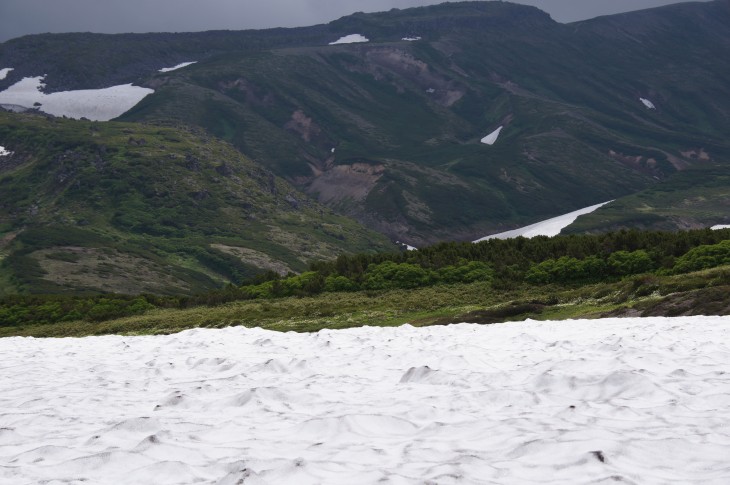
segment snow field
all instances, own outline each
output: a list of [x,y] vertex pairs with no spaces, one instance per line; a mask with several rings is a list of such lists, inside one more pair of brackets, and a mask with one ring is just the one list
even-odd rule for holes
[[0,80],[2,80],[6,78],[9,73],[9,72],[14,70],[14,68],[3,68],[1,69],[0,70]]
[[12,155],[13,152],[6,150],[6,148],[2,146],[0,146],[0,157],[2,157]]
[[369,42],[369,39],[360,34],[349,34],[351,35],[344,36],[333,42],[330,42],[329,45],[347,44],[352,43],[360,43]]
[[608,201],[585,208],[566,214],[517,229],[497,234],[492,235],[479,239],[473,242],[479,242],[492,239],[504,239],[515,238],[520,236],[528,238],[539,236],[545,236],[552,237],[556,236],[566,227],[573,223],[579,216],[594,212],[594,211],[612,201]]
[[278,333],[257,329],[192,330],[171,336],[65,339],[0,338],[0,483],[188,484],[193,483],[236,484],[379,484],[539,484],[591,483],[662,484],[728,484],[730,476],[730,317],[694,317],[550,322],[528,322],[481,326],[465,324],[436,327],[362,328],[306,334]]
[[640,100],[644,105],[647,109],[656,109],[654,103],[649,100],[645,98],[639,98]]
[[498,128],[493,132],[481,139],[481,143],[489,145],[494,145],[498,139],[501,132],[503,128],[503,126],[501,126]]
[[84,117],[91,120],[100,121],[107,121],[117,117],[130,109],[149,94],[154,93],[152,89],[135,86],[130,84],[115,86],[103,89],[67,91],[45,94],[42,90],[44,86],[42,82],[44,76],[23,79],[4,91],[0,92],[0,104],[18,105],[33,109],[35,103],[39,103],[38,108],[47,113],[57,116],[65,116],[78,119]]
[[174,71],[188,66],[197,63],[197,61],[193,61],[191,62],[187,62],[181,63],[172,67],[164,68],[163,68],[157,71],[163,73]]

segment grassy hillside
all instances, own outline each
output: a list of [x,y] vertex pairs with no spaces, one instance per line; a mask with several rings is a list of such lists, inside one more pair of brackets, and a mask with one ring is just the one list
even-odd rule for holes
[[730,165],[705,164],[678,173],[665,182],[646,190],[620,199],[590,214],[580,217],[576,222],[564,229],[563,233],[595,233],[630,228],[658,230],[694,229],[730,223]]
[[333,261],[314,263],[310,271],[298,275],[185,297],[100,295],[94,296],[33,296],[0,298],[0,335],[71,336],[112,333],[167,333],[195,327],[218,327],[232,325],[260,326],[277,330],[314,331],[324,328],[343,328],[362,325],[425,325],[458,322],[491,323],[528,318],[552,319],[614,315],[659,315],[730,314],[730,230],[718,231],[703,230],[675,233],[624,231],[609,234],[487,241],[477,244],[454,243],[442,244],[412,252],[342,255]]
[[304,270],[311,262],[344,252],[384,250],[392,247],[387,239],[317,204],[268,171],[243,156],[231,146],[199,130],[126,123],[100,123],[0,112],[0,141],[13,155],[0,157],[0,254],[2,261],[0,293],[27,292],[94,292],[182,294],[217,288],[229,282],[239,283],[267,271],[283,274]]
[[637,277],[615,282],[589,285],[579,287],[558,285],[541,286],[521,285],[511,289],[497,289],[484,282],[443,285],[414,289],[401,289],[378,292],[334,293],[305,297],[290,297],[271,300],[237,301],[214,306],[204,306],[182,309],[153,309],[139,315],[101,321],[72,321],[58,323],[0,327],[0,336],[71,337],[113,334],[136,335],[167,334],[198,327],[219,328],[238,325],[282,331],[311,332],[326,328],[337,329],[364,326],[394,326],[408,323],[415,326],[438,325],[465,322],[485,324],[526,319],[553,320],[615,316],[730,315],[730,266],[677,276]]

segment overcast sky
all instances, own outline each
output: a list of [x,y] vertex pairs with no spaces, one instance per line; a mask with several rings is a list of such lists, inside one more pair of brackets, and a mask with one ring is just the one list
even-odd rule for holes
[[[378,11],[441,3],[441,0],[0,0],[0,41],[31,33],[56,32],[98,32],[109,33],[130,32],[195,31],[219,29],[236,30],[254,28],[303,26],[326,22],[357,11]],[[675,3],[678,0],[514,0],[518,3],[534,5],[548,12],[556,21],[567,22],[603,15]]]

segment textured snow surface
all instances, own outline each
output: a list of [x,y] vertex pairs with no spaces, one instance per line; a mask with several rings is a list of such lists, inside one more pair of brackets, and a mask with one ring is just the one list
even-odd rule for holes
[[158,71],[163,73],[168,72],[174,71],[188,66],[197,63],[197,61],[193,61],[191,62],[187,62],[181,63],[175,66],[167,68],[163,68]]
[[357,43],[369,42],[369,39],[365,37],[360,34],[352,34],[343,37],[333,42],[329,43],[329,45]]
[[504,126],[500,126],[500,127],[490,134],[481,139],[481,143],[489,145],[492,145],[497,141],[500,134]]
[[655,105],[649,100],[645,98],[640,98],[640,101],[644,104],[646,108],[651,109],[656,109]]
[[99,337],[79,339],[0,338],[0,483],[182,484],[199,483],[228,484],[564,484],[613,483],[636,484],[728,484],[730,476],[730,317],[694,317],[553,322],[528,322],[483,326],[465,324],[425,328],[365,328],[309,334],[277,333],[256,329],[190,330],[177,335],[153,337]]
[[6,150],[5,147],[1,146],[0,147],[0,157],[12,155],[13,152]]
[[2,80],[6,78],[10,71],[14,70],[14,68],[4,68],[0,69],[0,80]]
[[16,105],[31,108],[37,103],[36,107],[45,112],[57,116],[65,116],[78,119],[84,117],[91,120],[100,121],[107,121],[119,116],[133,107],[146,96],[154,92],[152,89],[134,86],[130,84],[115,86],[103,89],[69,91],[46,94],[42,92],[44,76],[23,79],[7,89],[0,93],[0,104]]
[[537,236],[546,236],[550,237],[557,236],[566,227],[573,223],[580,216],[593,212],[599,208],[611,202],[612,201],[598,204],[547,220],[513,230],[488,236],[473,242],[479,242],[492,239],[504,239],[515,238],[520,236],[530,238]]

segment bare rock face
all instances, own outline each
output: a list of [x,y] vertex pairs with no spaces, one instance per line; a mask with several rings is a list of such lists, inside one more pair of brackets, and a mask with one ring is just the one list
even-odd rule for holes
[[365,163],[355,163],[351,165],[341,165],[335,166],[316,177],[307,190],[310,194],[315,195],[320,202],[328,205],[342,202],[348,199],[357,202],[363,201],[381,178],[385,172],[385,167],[379,164],[373,165]]

